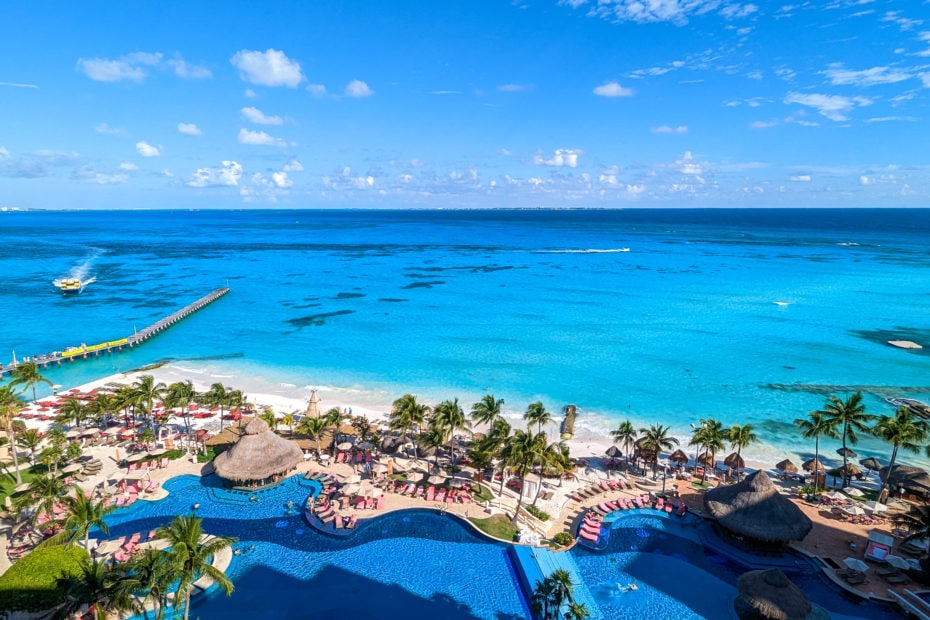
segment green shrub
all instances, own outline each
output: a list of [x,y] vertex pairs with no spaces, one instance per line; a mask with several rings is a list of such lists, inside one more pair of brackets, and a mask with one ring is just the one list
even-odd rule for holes
[[40,611],[52,608],[61,602],[63,594],[57,587],[57,580],[62,577],[80,575],[80,561],[89,555],[80,546],[53,546],[35,550],[13,564],[0,578],[0,609]]
[[546,521],[550,519],[549,514],[531,505],[528,505],[524,507],[528,512],[541,521]]
[[554,536],[552,540],[556,543],[561,546],[567,546],[571,545],[574,541],[574,537],[568,531],[563,531],[558,533]]

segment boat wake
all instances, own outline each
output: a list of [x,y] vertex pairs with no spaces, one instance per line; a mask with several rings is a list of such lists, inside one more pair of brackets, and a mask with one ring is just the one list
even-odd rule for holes
[[625,253],[630,252],[630,248],[626,247],[622,248],[593,249],[572,249],[550,250],[542,250],[537,253],[553,253],[557,254],[562,253],[577,253],[581,254],[592,253]]
[[90,276],[94,261],[105,252],[95,248],[81,263],[71,268],[65,276],[53,280],[53,284],[58,288],[64,291],[80,292],[88,285],[93,283],[97,280],[96,276]]

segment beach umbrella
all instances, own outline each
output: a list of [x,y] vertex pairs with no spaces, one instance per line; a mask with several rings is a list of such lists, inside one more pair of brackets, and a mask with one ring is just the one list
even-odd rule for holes
[[855,458],[859,455],[849,448],[842,447],[836,450],[837,455],[848,457],[846,458]]
[[97,427],[91,427],[81,430],[81,436],[85,437],[92,436],[101,432],[101,429]]
[[844,487],[843,492],[852,497],[860,498],[864,496],[863,492],[857,488],[853,487]]
[[710,467],[715,467],[715,462],[712,457],[712,456],[709,452],[705,451],[705,452],[698,456],[696,460],[703,465]]
[[99,555],[108,555],[117,551],[121,549],[121,545],[119,540],[104,540],[99,543],[96,548],[96,553]]
[[412,471],[408,472],[406,477],[409,482],[419,482],[423,480],[426,476],[424,472]]
[[361,479],[360,474],[354,473],[356,474],[351,474],[343,478],[343,482],[346,484],[353,484],[360,483]]
[[14,493],[21,493],[27,491],[30,487],[30,483],[26,482],[25,482],[18,485],[14,488]]
[[888,554],[885,559],[888,564],[895,568],[907,570],[911,568],[909,561],[907,559],[896,555]]
[[360,490],[361,486],[357,483],[347,484],[339,490],[345,496],[349,496],[357,494]]
[[860,572],[865,572],[869,569],[869,565],[860,559],[852,557],[846,557],[843,561],[846,566],[852,570]]
[[860,460],[859,463],[863,466],[870,470],[879,470],[883,467],[876,457],[869,457]]
[[861,516],[865,514],[865,510],[861,506],[857,504],[848,505],[840,509],[844,510],[848,514],[852,516]]
[[360,442],[356,447],[361,450],[365,451],[369,450],[373,447],[372,443],[365,441],[367,442]]
[[377,498],[383,494],[383,490],[377,487],[370,487],[365,490],[365,495],[368,497]]
[[74,463],[64,467],[61,471],[64,473],[74,473],[82,470],[84,466],[78,463]]
[[845,500],[848,498],[841,493],[835,490],[833,490],[823,495],[832,500]]
[[870,500],[863,504],[864,508],[871,511],[875,513],[883,512],[887,510],[887,506],[886,505],[875,500]]
[[776,469],[785,473],[796,473],[798,470],[797,466],[789,459],[785,459],[776,464]]
[[668,457],[668,461],[677,463],[680,465],[687,463],[690,459],[686,453],[682,449],[677,449]]
[[388,472],[388,465],[382,463],[378,463],[372,466],[372,471],[375,473],[382,474]]
[[81,430],[83,429],[73,429],[68,431],[65,435],[67,439],[75,439],[81,436],[83,431]]
[[741,469],[745,467],[745,462],[743,458],[735,452],[727,456],[724,460],[724,464],[732,469]]
[[733,603],[736,618],[752,618],[760,620],[819,620],[826,616],[817,611],[800,588],[791,582],[779,568],[751,571],[742,574],[737,581],[739,595]]
[[616,458],[622,455],[622,451],[615,445],[611,445],[605,452],[606,456],[612,458]]
[[806,461],[802,464],[802,468],[806,471],[811,472],[815,470],[823,471],[825,468],[819,460],[813,458]]
[[155,456],[159,456],[164,454],[168,451],[164,448],[157,448],[155,449],[150,451],[148,455]]
[[352,447],[352,443],[347,441],[345,441],[340,443],[336,446],[338,450],[342,451],[346,451],[351,449]]
[[433,475],[429,477],[428,481],[430,484],[437,485],[445,483],[447,479],[445,476],[437,475]]

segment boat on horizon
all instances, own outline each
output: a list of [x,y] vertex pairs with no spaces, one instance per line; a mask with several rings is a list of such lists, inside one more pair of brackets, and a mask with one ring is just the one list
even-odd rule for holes
[[85,284],[78,278],[61,278],[53,281],[53,284],[65,295],[72,295],[82,293]]

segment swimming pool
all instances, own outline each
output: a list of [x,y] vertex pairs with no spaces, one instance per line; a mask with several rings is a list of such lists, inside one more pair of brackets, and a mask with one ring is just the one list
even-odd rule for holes
[[[508,545],[481,538],[457,518],[427,510],[411,510],[387,514],[360,523],[353,536],[346,538],[328,536],[310,528],[302,517],[302,505],[308,495],[319,491],[319,484],[294,475],[276,486],[255,493],[258,501],[248,500],[252,493],[227,491],[216,476],[182,476],[165,482],[169,497],[155,502],[138,502],[107,517],[111,537],[146,531],[163,525],[178,514],[191,514],[196,503],[206,532],[240,539],[233,547],[245,551],[234,556],[227,572],[237,588],[230,598],[215,589],[192,600],[191,618],[318,618],[351,620],[432,617],[465,620],[479,619],[494,620],[521,619],[530,616],[506,551]],[[288,514],[287,502],[294,502],[295,508]]]
[[[733,618],[732,601],[737,596],[736,579],[748,569],[720,553],[709,549],[702,542],[702,536],[712,535],[709,524],[694,516],[684,519],[651,509],[613,513],[609,543],[604,551],[591,551],[579,545],[572,550],[581,575],[605,617],[672,618],[687,620]],[[792,581],[805,592],[811,601],[829,610],[834,618],[867,618],[873,620],[891,620],[900,617],[900,611],[894,606],[868,602],[844,593],[827,579],[807,558],[798,555],[789,559],[783,569]],[[636,591],[626,588],[631,583],[636,584]]]

